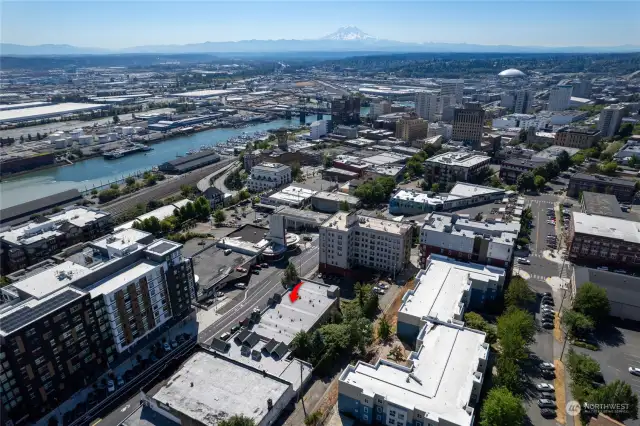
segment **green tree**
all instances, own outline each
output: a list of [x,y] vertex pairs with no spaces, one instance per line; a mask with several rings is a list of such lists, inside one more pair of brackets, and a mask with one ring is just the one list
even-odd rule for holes
[[497,175],[493,175],[490,180],[490,186],[496,188],[500,188],[503,186],[502,182],[498,176]]
[[400,345],[396,345],[389,351],[388,356],[393,359],[397,361],[403,361],[404,359],[404,351],[403,349]]
[[634,392],[630,385],[620,380],[615,380],[594,391],[591,396],[593,403],[599,404],[624,406],[628,408],[621,410],[615,410],[607,415],[621,422],[631,419],[638,419],[638,397]]
[[577,290],[572,309],[589,317],[594,321],[594,325],[597,326],[608,317],[610,310],[610,304],[605,289],[598,286],[590,282],[586,282]]
[[469,312],[464,315],[465,326],[474,329],[485,332],[486,334],[486,341],[491,344],[496,342],[497,340],[496,332],[495,327],[487,323],[481,315],[474,312]]
[[529,287],[525,279],[516,275],[511,280],[508,288],[505,294],[505,302],[507,307],[513,306],[514,307],[523,308],[535,300],[535,294]]
[[603,164],[599,167],[600,172],[607,175],[611,175],[615,174],[618,165],[615,161],[611,161]]
[[319,330],[315,330],[312,335],[310,343],[311,355],[311,362],[316,363],[323,357],[325,347],[323,338]]
[[627,163],[628,166],[632,168],[636,168],[639,164],[640,162],[637,156],[634,153],[629,159]]
[[575,165],[579,165],[583,164],[585,160],[585,156],[584,154],[579,152],[580,153],[578,153],[571,157],[571,164],[575,166]]
[[625,123],[620,126],[620,127],[616,135],[618,137],[622,139],[626,138],[632,135],[634,127],[632,123]]
[[593,320],[589,317],[577,311],[571,310],[564,310],[562,317],[562,322],[564,326],[568,329],[570,335],[575,336],[579,336],[584,335],[589,332],[593,330],[594,326]]
[[497,323],[497,333],[498,339],[502,348],[502,355],[511,359],[517,362],[527,357],[527,346],[534,341],[535,329],[535,323],[532,315],[522,310],[512,307],[506,310],[508,311],[499,317]]
[[575,352],[573,349],[569,349],[567,357],[567,367],[571,376],[572,382],[580,386],[591,386],[592,381],[596,380],[596,377],[601,371],[600,365],[592,358],[590,356]]
[[217,224],[220,224],[224,222],[226,218],[226,215],[222,209],[218,209],[214,212],[213,216],[214,220]]
[[125,179],[125,181],[126,185],[130,187],[134,185],[136,183],[136,179],[134,177],[130,176]]
[[281,280],[282,284],[286,287],[288,287],[298,283],[300,280],[298,272],[294,264],[290,260],[283,273],[283,276]]
[[497,373],[497,384],[504,387],[514,394],[519,394],[522,390],[522,373],[518,364],[513,360],[505,356],[501,356],[498,360],[496,365]]
[[303,360],[308,360],[310,357],[312,352],[311,347],[311,338],[308,332],[301,330],[294,337],[291,341],[290,346],[295,356]]
[[545,187],[546,183],[546,181],[544,177],[538,175],[534,177],[534,184],[537,190],[540,191]]
[[571,163],[571,159],[569,155],[566,151],[562,150],[559,154],[556,160],[561,171],[567,170],[570,167]]
[[498,387],[491,390],[488,394],[483,404],[482,410],[480,414],[480,426],[507,426],[520,425],[524,424],[526,413],[521,400],[515,396],[507,389],[503,387]]
[[552,161],[548,162],[544,167],[546,174],[546,178],[547,180],[551,180],[555,178],[559,175],[560,171],[560,168],[558,163],[556,159]]
[[385,315],[383,315],[379,322],[378,327],[378,337],[383,341],[387,341],[389,338],[391,334],[391,326]]
[[218,426],[255,426],[255,422],[250,418],[243,415],[234,415],[227,419],[223,420],[218,423]]
[[116,114],[114,114],[112,119],[114,124],[115,124],[119,123],[120,119],[118,115]]
[[348,212],[350,211],[350,207],[348,201],[346,200],[344,200],[339,203],[340,209],[342,211]]
[[314,412],[305,417],[305,418],[304,422],[306,426],[316,426],[320,424],[320,421],[322,417],[322,413],[319,411],[314,411]]
[[440,191],[440,185],[438,183],[434,183],[433,185],[432,183],[431,190],[432,192],[439,193]]
[[522,191],[531,190],[535,189],[535,185],[534,176],[531,172],[526,172],[518,176],[516,184],[517,184],[518,191]]
[[180,187],[181,195],[186,198],[190,197],[195,191],[196,188],[194,186],[190,185],[181,185]]

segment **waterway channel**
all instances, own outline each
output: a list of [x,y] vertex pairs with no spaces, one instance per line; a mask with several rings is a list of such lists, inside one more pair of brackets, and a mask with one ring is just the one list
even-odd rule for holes
[[[290,120],[281,119],[265,123],[261,123],[238,129],[216,129],[170,139],[153,145],[153,150],[146,153],[139,153],[113,160],[105,160],[101,157],[80,161],[72,165],[46,169],[3,180],[0,184],[0,208],[8,207],[70,189],[78,189],[82,191],[114,181],[135,173],[174,159],[179,155],[185,155],[187,151],[199,148],[204,145],[214,145],[246,132],[250,134],[259,131],[299,125],[299,119],[295,117]],[[316,116],[308,116],[305,122],[310,123],[316,120]],[[368,113],[368,108],[363,108],[362,113]]]

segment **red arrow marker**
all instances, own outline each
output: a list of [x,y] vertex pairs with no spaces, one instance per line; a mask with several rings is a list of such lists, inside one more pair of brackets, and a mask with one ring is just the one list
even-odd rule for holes
[[295,285],[295,286],[290,293],[289,297],[290,297],[291,302],[293,303],[298,300],[299,296],[298,295],[299,290],[302,284],[302,281],[299,282],[299,283]]

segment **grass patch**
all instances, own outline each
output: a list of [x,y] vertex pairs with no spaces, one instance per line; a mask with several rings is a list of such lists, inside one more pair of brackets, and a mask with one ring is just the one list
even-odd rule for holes
[[573,340],[572,345],[586,349],[594,351],[598,351],[599,349],[599,347],[585,342],[578,341],[574,341]]

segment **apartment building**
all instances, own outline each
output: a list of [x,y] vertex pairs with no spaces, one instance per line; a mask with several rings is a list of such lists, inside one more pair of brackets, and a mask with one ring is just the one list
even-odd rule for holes
[[515,93],[514,109],[514,113],[521,114],[527,114],[531,112],[533,104],[534,94],[530,90],[526,90],[517,90]]
[[79,206],[69,206],[54,214],[47,216],[39,217],[24,224],[10,227],[0,233],[0,246],[2,250],[2,266],[3,274],[10,273],[40,262],[68,247],[78,243],[96,238],[112,231],[113,225],[110,214],[100,210]]
[[640,233],[637,222],[605,216],[593,215],[580,212],[574,212],[570,221],[569,234],[569,258],[573,261],[583,262],[591,265],[606,266],[637,267],[640,263]]
[[551,88],[549,98],[547,110],[550,111],[562,111],[567,110],[569,106],[573,88],[572,85],[558,85]]
[[381,358],[374,365],[359,360],[355,365],[350,365],[339,375],[338,390],[338,410],[355,418],[362,424],[378,424],[398,426],[470,426],[474,424],[474,407],[479,400],[489,356],[489,344],[485,342],[485,333],[455,324],[440,324],[428,323],[420,332],[416,350],[409,355],[405,366]]
[[599,141],[601,134],[599,130],[586,127],[566,126],[561,128],[556,132],[555,137],[554,144],[560,146],[582,149],[587,149],[593,146]]
[[471,143],[474,149],[479,149],[482,141],[485,112],[479,103],[475,102],[466,103],[463,108],[456,108],[454,111],[453,128],[452,139],[459,141]]
[[604,108],[600,113],[597,128],[600,130],[603,137],[613,137],[618,131],[620,127],[622,119],[626,113],[626,109],[624,105],[618,105],[611,105]]
[[319,120],[314,122],[310,126],[310,135],[311,139],[315,140],[325,136],[329,133],[329,121],[325,120]]
[[291,171],[291,167],[290,166],[278,163],[267,163],[265,162],[253,167],[252,168],[247,184],[248,190],[254,192],[260,192],[278,188],[284,185],[292,182]]
[[319,250],[319,271],[323,273],[330,273],[348,276],[357,276],[357,267],[369,268],[394,274],[400,272],[409,261],[413,232],[411,225],[392,221],[358,215],[354,212],[338,212],[321,225],[319,232],[320,245]]
[[8,286],[16,297],[0,307],[0,355],[4,377],[8,378],[4,384],[3,403],[9,418],[15,423],[23,419],[35,421],[109,370],[111,364],[117,364],[135,353],[136,343],[153,331],[176,324],[191,313],[191,300],[195,299],[195,284],[191,260],[181,256],[181,244],[165,240],[155,240],[152,234],[133,229],[126,229],[112,235],[93,241],[61,263],[47,269],[39,270]]
[[436,116],[439,112],[439,105],[440,101],[439,97],[439,93],[435,92],[417,92],[415,98],[415,110],[418,116],[430,122],[434,121]]
[[465,312],[469,309],[481,309],[486,303],[494,300],[502,293],[505,280],[506,272],[504,268],[459,261],[441,255],[431,254],[428,259],[425,268],[419,271],[414,281],[416,285],[404,295],[397,316],[397,335],[406,342],[413,346],[420,332],[428,323],[447,324],[452,323],[462,326]]
[[397,121],[396,126],[396,138],[409,142],[426,137],[428,128],[428,122],[424,119],[411,114],[407,116],[404,116]]
[[420,233],[420,268],[425,268],[430,254],[437,254],[444,255],[456,259],[506,268],[511,264],[517,237],[520,229],[519,221],[508,223],[479,221],[471,220],[453,213],[435,212],[426,217]]
[[539,167],[542,167],[550,161],[549,159],[532,158],[530,159],[513,157],[503,160],[500,166],[499,176],[502,181],[508,184],[516,184],[519,176],[524,173],[529,172]]
[[475,176],[484,171],[489,167],[490,157],[479,154],[464,152],[447,152],[427,159],[425,162],[425,179],[430,185],[434,183],[439,183],[442,188],[446,188],[447,184],[454,182],[471,182]]
[[455,186],[447,193],[436,194],[411,190],[400,190],[393,194],[389,202],[389,212],[396,215],[415,215],[437,211],[445,211],[463,208],[473,205],[488,203],[498,200],[502,200],[506,192],[502,189],[469,184],[460,182],[455,184]]
[[445,79],[440,82],[440,86],[441,88],[440,93],[441,97],[452,97],[456,100],[450,104],[458,103],[462,103],[464,91],[464,79]]
[[391,103],[386,100],[378,100],[380,101],[375,101],[371,103],[369,116],[374,120],[378,118],[379,116],[391,113]]
[[592,175],[581,173],[576,173],[571,176],[566,194],[571,197],[578,198],[580,193],[584,191],[610,194],[615,195],[619,202],[632,202],[636,189],[636,185],[635,181],[600,175]]

